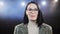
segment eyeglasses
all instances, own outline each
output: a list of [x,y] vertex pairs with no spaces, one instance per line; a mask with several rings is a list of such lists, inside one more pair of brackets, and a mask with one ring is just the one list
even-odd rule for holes
[[38,9],[26,9],[29,11],[38,11]]

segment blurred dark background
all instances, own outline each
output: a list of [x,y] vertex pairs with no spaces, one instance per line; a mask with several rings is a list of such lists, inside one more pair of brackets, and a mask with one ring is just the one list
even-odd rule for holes
[[23,19],[24,15],[25,8],[28,2],[33,1],[37,2],[38,3],[43,15],[44,19],[45,20],[47,24],[51,25],[53,29],[53,33],[55,34],[59,34],[60,32],[60,23],[59,25],[60,21],[60,0],[0,0],[0,34],[13,34],[14,30],[14,28],[16,25],[21,23]]

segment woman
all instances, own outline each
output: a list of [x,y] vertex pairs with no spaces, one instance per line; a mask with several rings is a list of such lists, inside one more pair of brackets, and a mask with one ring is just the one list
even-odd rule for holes
[[23,23],[20,24],[15,27],[14,34],[52,34],[52,27],[49,25],[45,24],[42,16],[41,10],[39,8],[37,3],[35,2],[31,2],[29,3],[28,3],[25,10],[24,19]]

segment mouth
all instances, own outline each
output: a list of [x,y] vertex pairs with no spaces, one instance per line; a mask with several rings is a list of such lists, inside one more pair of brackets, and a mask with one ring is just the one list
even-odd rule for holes
[[31,15],[31,17],[36,17],[33,15]]

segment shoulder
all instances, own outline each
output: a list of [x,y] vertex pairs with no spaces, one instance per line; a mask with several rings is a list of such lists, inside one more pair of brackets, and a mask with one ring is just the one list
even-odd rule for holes
[[21,28],[25,25],[22,23],[17,25],[16,24],[15,28]]
[[42,26],[47,29],[52,30],[52,27],[49,25],[45,23],[43,23]]

